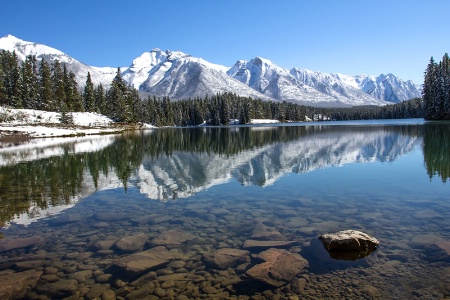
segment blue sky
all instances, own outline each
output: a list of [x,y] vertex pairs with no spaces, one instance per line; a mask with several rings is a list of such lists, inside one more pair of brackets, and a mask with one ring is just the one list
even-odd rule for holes
[[297,67],[330,73],[378,75],[382,73],[392,73],[404,79],[411,79],[417,83],[422,83],[424,70],[431,56],[440,61],[445,52],[450,52],[450,0],[397,0],[393,1],[313,0],[308,1],[294,0],[271,1],[265,0],[188,0],[179,1],[139,0],[123,1],[49,0],[37,1],[15,0],[3,1],[0,16],[0,37],[10,34],[25,40],[41,43],[58,49],[89,65],[118,67],[130,65],[133,59],[154,48],[178,50],[214,63],[231,66],[239,59],[249,60],[257,56],[264,57],[285,68]]

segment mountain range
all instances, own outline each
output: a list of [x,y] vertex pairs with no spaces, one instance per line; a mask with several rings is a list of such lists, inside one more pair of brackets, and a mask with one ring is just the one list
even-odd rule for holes
[[[385,105],[391,103],[396,103],[417,97],[421,97],[421,85],[416,84],[409,80],[405,81],[391,74],[377,76],[363,75],[350,76],[337,73],[330,74],[298,68],[286,69],[279,66],[267,59],[258,57],[248,60],[238,60],[233,66],[229,67],[211,63],[201,58],[194,57],[179,51],[161,50],[156,48],[135,58],[128,67],[121,67],[122,77],[128,84],[136,88],[142,93],[160,97],[168,96],[173,100],[202,97],[219,93],[230,92],[243,96],[275,101],[286,101],[301,104],[319,106]],[[89,71],[94,84],[102,84],[107,88],[116,74],[118,68],[110,67],[96,67],[87,65],[54,48],[41,44],[22,40],[11,35],[0,38],[0,50],[15,51],[20,60],[24,60],[27,55],[36,55],[37,59],[44,58],[50,62],[58,60],[62,63],[66,64],[67,68],[75,73],[78,83],[83,87]]]

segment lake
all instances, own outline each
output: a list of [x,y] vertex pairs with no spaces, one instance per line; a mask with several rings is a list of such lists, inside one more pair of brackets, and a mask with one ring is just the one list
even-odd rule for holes
[[[450,295],[450,123],[410,119],[402,120],[333,122],[246,126],[182,128],[167,128],[113,135],[72,138],[52,138],[19,142],[13,148],[4,146],[0,152],[0,288],[25,299],[204,299],[442,299]],[[380,243],[376,251],[363,258],[352,260],[332,259],[317,239],[319,235],[347,229],[359,230],[377,238]],[[273,255],[286,256],[282,270],[268,269]]]

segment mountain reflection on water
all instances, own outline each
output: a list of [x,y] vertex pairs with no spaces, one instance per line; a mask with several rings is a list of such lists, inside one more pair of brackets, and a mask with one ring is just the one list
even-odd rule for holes
[[288,173],[306,173],[317,169],[354,163],[379,162],[391,162],[422,144],[426,168],[430,178],[438,174],[445,182],[450,176],[450,137],[448,124],[432,123],[409,125],[334,126],[323,123],[325,125],[296,126],[172,128],[82,139],[75,141],[61,141],[42,148],[23,146],[12,151],[0,149],[0,226],[8,222],[24,214],[31,218],[53,213],[73,205],[79,200],[96,191],[121,187],[126,190],[131,186],[137,187],[142,194],[146,194],[148,198],[163,201],[179,198],[185,198],[216,185],[235,180],[244,185],[269,186]]

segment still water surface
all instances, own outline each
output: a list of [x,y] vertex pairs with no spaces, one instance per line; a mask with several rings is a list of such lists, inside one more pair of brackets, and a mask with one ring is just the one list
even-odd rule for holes
[[[47,146],[24,144],[12,149],[0,148],[0,222],[2,226],[0,244],[0,277],[36,270],[35,286],[22,296],[26,299],[115,299],[324,299],[442,299],[450,295],[450,123],[427,123],[415,120],[297,124],[269,126],[167,129],[88,138],[46,140]],[[380,247],[368,257],[354,261],[332,260],[315,239],[318,235],[348,229],[362,230],[380,240]],[[297,270],[292,279],[256,278],[249,270],[263,263],[260,253],[270,248],[285,249],[306,259],[308,266]],[[123,259],[154,248],[162,260],[147,268],[141,260],[136,260],[137,269],[130,270]],[[227,249],[228,255],[222,255],[220,249]]]

